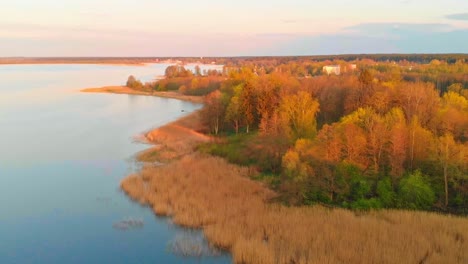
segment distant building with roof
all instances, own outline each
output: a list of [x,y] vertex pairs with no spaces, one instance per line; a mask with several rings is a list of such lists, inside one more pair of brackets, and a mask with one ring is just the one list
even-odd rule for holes
[[341,71],[341,69],[340,65],[328,65],[323,67],[323,71],[327,73],[327,75],[333,74],[332,73],[336,75],[340,75]]

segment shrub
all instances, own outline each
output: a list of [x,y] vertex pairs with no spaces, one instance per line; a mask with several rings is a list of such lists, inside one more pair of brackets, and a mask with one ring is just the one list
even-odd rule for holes
[[346,162],[341,162],[336,168],[336,182],[338,189],[337,197],[337,201],[341,201],[346,202],[349,198],[353,199],[353,179],[363,178],[362,177],[360,170],[357,166]]
[[395,194],[389,177],[387,177],[380,180],[377,185],[377,193],[382,206],[388,208],[393,207],[394,205],[395,198]]
[[133,89],[139,89],[143,88],[143,84],[132,75],[131,74],[128,78],[127,83],[126,81],[126,86]]
[[351,209],[359,210],[363,210],[378,209],[382,208],[382,203],[376,198],[372,198],[370,199],[360,199],[356,201],[351,203],[350,208],[351,206]]
[[367,180],[368,179],[365,179],[363,175],[359,173],[360,174],[354,174],[351,179],[351,196],[352,200],[358,200],[363,199],[369,194],[371,190],[371,186]]

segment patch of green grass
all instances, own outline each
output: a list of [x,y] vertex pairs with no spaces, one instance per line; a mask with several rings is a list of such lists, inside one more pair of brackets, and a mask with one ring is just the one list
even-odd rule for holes
[[213,142],[202,144],[198,149],[199,151],[224,158],[231,163],[243,166],[254,166],[259,172],[252,177],[252,179],[263,182],[272,188],[277,189],[281,184],[281,178],[279,174],[266,169],[264,162],[268,162],[262,154],[262,149],[253,147],[258,145],[258,133],[251,133],[247,134],[243,133],[241,134],[228,134],[222,137],[223,141],[221,142]]
[[277,189],[281,184],[281,178],[279,174],[269,173],[262,172],[252,177],[252,179],[266,183],[269,186],[273,189]]
[[253,165],[256,163],[255,160],[249,152],[249,144],[255,136],[254,132],[249,134],[245,134],[229,135],[225,137],[223,142],[217,143],[210,143],[202,144],[198,149],[199,151],[213,155],[225,158],[231,163],[246,166]]

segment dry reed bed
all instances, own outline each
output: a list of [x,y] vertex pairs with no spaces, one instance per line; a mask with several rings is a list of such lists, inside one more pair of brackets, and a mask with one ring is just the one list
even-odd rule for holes
[[397,211],[382,211],[359,215],[347,210],[316,207],[299,207],[291,208],[266,202],[275,194],[259,183],[247,179],[247,169],[230,164],[219,158],[198,154],[193,154],[165,166],[144,168],[140,174],[130,176],[122,182],[122,188],[133,198],[144,204],[150,205],[158,215],[167,215],[172,217],[174,222],[183,226],[203,228],[206,236],[214,245],[231,250],[235,263],[417,263],[421,262],[436,263],[468,263],[468,219],[421,212]]
[[193,152],[193,146],[210,139],[199,132],[200,128],[197,113],[189,116],[151,132],[147,135],[148,139],[161,144],[158,151],[172,153],[169,158],[175,158],[169,164],[157,167],[147,166],[138,174],[129,176],[121,182],[121,187],[129,196],[143,204],[151,206],[156,214],[171,216],[174,222],[182,226],[202,228],[208,240],[215,246],[231,250],[234,263],[468,263],[468,219],[432,213],[390,210],[358,214],[348,210],[317,207],[287,207],[267,202],[276,195],[260,183],[248,179],[248,169],[226,163],[223,159]]

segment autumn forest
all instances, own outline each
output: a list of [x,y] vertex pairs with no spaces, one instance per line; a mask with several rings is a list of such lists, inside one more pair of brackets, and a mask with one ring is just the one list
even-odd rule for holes
[[[166,78],[155,82],[143,84],[131,77],[126,85],[132,88],[150,91],[177,91],[185,95],[205,95],[205,105],[201,113],[206,129],[200,132],[212,134],[217,140],[200,145],[199,151],[226,158],[229,162],[249,167],[250,176],[263,182],[278,193],[280,202],[292,205],[310,205],[317,204],[361,210],[384,208],[395,208],[425,210],[464,214],[468,213],[468,66],[466,56],[456,55],[438,58],[427,58],[422,55],[409,58],[364,56],[321,58],[292,57],[288,58],[239,58],[221,59],[224,66],[222,71],[201,71],[198,66],[192,71],[185,69],[183,65],[171,66],[166,70]],[[337,72],[326,72],[325,68],[332,65]]]

